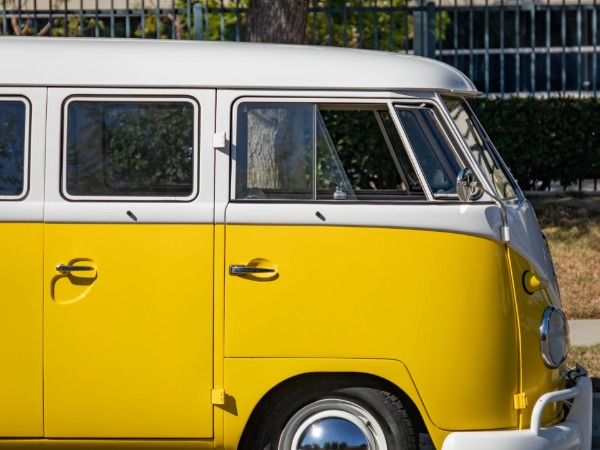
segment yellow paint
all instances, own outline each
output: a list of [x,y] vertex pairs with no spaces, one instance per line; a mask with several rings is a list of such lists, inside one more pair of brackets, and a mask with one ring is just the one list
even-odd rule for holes
[[82,449],[115,450],[143,449],[162,450],[180,449],[197,450],[213,449],[215,448],[212,440],[120,440],[113,439],[109,440],[91,440],[71,439],[67,440],[57,439],[21,439],[17,440],[7,439],[5,440],[0,440],[0,449],[36,449],[77,450]]
[[[224,301],[225,300],[224,287],[227,270],[225,267],[224,254],[225,242],[225,227],[222,225],[214,225],[214,279],[213,283],[214,287],[214,346],[213,350],[214,366],[214,373],[213,384],[215,389],[222,389],[224,385],[224,313],[225,308]],[[224,409],[220,406],[213,408],[214,419],[213,423],[214,427],[214,444],[215,448],[223,448],[224,444],[224,433],[223,429],[224,423]]]
[[224,405],[225,403],[225,393],[224,389],[213,389],[211,392],[211,403],[214,405]]
[[541,289],[544,289],[548,287],[548,281],[537,274],[528,271],[523,274],[523,281],[525,290],[529,293],[537,292]]
[[[552,304],[551,300],[546,290],[542,289],[532,294],[526,292],[522,282],[523,272],[534,272],[528,261],[510,248],[509,252],[510,264],[514,281],[516,304],[519,320],[521,356],[522,363],[520,385],[520,391],[524,393],[529,400],[529,405],[535,405],[540,396],[547,392],[564,389],[563,367],[552,370],[545,366],[542,359],[540,349],[540,327],[543,313],[546,307]],[[559,421],[562,417],[562,402],[549,404],[542,416],[542,425],[546,426]],[[530,427],[530,420],[533,406],[519,411],[519,428],[526,428]]]
[[226,384],[230,390],[236,409],[225,414],[225,449],[230,450],[236,449],[246,423],[256,403],[274,386],[298,374],[307,373],[331,372],[336,373],[355,373],[367,375],[373,375],[388,380],[400,388],[412,399],[419,410],[437,448],[440,448],[448,433],[435,427],[432,423],[420,398],[413,381],[406,367],[400,361],[382,360],[336,359],[257,358],[225,358]]
[[[213,384],[213,225],[47,224],[45,228],[44,281],[45,286],[44,367],[45,436],[78,438],[211,438],[213,433],[211,395]],[[57,273],[56,265],[61,264],[95,265],[97,271],[95,279]],[[39,249],[29,253],[40,254]]]
[[[226,276],[225,355],[231,358],[311,358],[384,359],[401,361],[409,372],[432,423],[443,430],[470,430],[517,427],[517,413],[513,408],[513,396],[519,392],[518,347],[515,310],[504,245],[486,239],[450,233],[392,229],[337,227],[227,225],[226,230],[226,265],[245,264],[260,258],[278,266],[278,278],[268,281],[251,280],[245,277]],[[237,392],[226,384],[225,388],[230,395],[243,400],[254,392]],[[266,376],[272,370],[266,367],[259,376]]]
[[[378,376],[400,387],[416,404],[437,447],[454,430],[505,429],[529,426],[531,406],[541,394],[564,387],[561,369],[550,370],[544,366],[539,351],[539,326],[544,308],[552,302],[543,287],[531,295],[524,290],[523,273],[533,270],[524,258],[494,241],[458,234],[409,230],[340,227],[60,224],[40,224],[0,224],[0,243],[10,257],[0,260],[3,288],[0,321],[4,370],[0,372],[0,436],[57,438],[30,440],[0,440],[0,448],[235,448],[253,408],[270,389],[294,375],[315,372],[350,372]],[[227,275],[231,264],[276,268],[276,277],[236,277]],[[542,421],[546,426],[562,418],[560,405],[548,407]],[[93,265],[93,272],[60,273],[56,265]],[[42,297],[45,316],[42,328]]]
[[514,396],[514,409],[519,410],[524,409],[528,407],[528,403],[527,396],[525,393],[519,393]]
[[42,369],[42,266],[43,225],[32,223],[0,223],[0,248],[2,252],[0,259],[0,360],[2,364],[0,372],[0,437],[11,436],[30,437],[43,436]]

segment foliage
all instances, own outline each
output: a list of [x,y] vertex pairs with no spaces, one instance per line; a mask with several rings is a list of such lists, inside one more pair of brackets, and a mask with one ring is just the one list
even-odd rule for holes
[[512,98],[504,100],[480,99],[472,100],[471,105],[488,133],[522,188],[526,190],[545,189],[552,180],[559,181],[564,186],[585,178],[600,178],[600,107],[600,101],[592,99],[555,98],[543,99],[529,98]]
[[25,149],[25,108],[22,102],[2,102],[0,105],[0,195],[15,195],[20,193],[23,188],[23,168]]
[[[193,168],[192,163],[193,149],[190,145],[193,141],[193,110],[184,111],[179,105],[166,105],[159,107],[152,105],[151,107],[130,109],[125,107],[110,109],[106,111],[106,139],[108,144],[106,151],[109,164],[106,170],[107,183],[112,184],[123,184],[127,186],[142,187],[147,191],[155,187],[161,192],[167,187],[182,186],[184,190],[192,184]],[[152,133],[147,132],[151,129]]]
[[[397,51],[402,50],[413,37],[413,16],[407,10],[408,0],[311,0],[311,11],[308,18],[307,28],[308,42],[313,44],[357,48],[365,48]],[[204,22],[204,39],[233,41],[245,39],[247,19],[245,10],[251,0],[205,0],[203,4],[210,12],[208,20]],[[436,13],[436,39],[443,39],[450,24],[450,16],[445,12]],[[236,14],[235,8],[239,8],[240,12]]]
[[[398,51],[411,47],[410,42],[413,38],[413,16],[408,7],[408,0],[310,0],[310,10],[307,27],[308,42],[314,44]],[[193,6],[199,3],[203,6],[202,28],[203,40],[246,41],[247,13],[251,0],[188,0],[175,0],[174,10],[162,7],[158,12],[154,3],[147,0],[145,6],[146,13],[142,15],[133,14],[126,19],[134,37],[169,39],[189,39],[194,37],[193,20]],[[65,11],[65,0],[51,0],[53,10],[56,15],[46,22],[34,20],[24,12],[21,16],[10,14],[6,16],[8,35],[46,35],[72,37],[97,35],[107,37],[111,35],[110,24],[106,17],[89,17],[89,10],[81,17],[76,9]],[[447,12],[437,12],[436,17],[436,39],[444,39],[451,20]],[[116,37],[129,37],[123,17],[117,17],[114,33]],[[129,0],[133,10],[142,10],[142,0]],[[5,0],[8,11],[16,10],[16,0]],[[0,16],[0,35],[3,28]],[[22,0],[23,4],[33,0]]]

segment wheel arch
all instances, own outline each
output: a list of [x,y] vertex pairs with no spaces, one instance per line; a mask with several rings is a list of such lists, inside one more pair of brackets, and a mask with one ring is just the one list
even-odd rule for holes
[[245,426],[238,446],[238,450],[248,450],[254,448],[252,444],[254,438],[262,423],[269,411],[273,411],[281,400],[292,393],[306,391],[308,386],[316,395],[341,389],[354,388],[368,388],[375,389],[390,393],[400,399],[410,418],[417,433],[428,433],[424,418],[416,404],[406,392],[397,385],[386,379],[370,373],[360,372],[307,372],[287,378],[271,388],[260,400],[255,406]]

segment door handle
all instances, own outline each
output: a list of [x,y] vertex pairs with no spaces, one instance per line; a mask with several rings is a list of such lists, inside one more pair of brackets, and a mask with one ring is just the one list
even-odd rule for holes
[[56,270],[59,272],[63,273],[77,271],[92,271],[96,269],[92,266],[72,266],[60,264],[56,266]]
[[249,267],[244,265],[231,265],[229,268],[229,274],[233,276],[244,276],[248,274],[274,273],[275,271],[274,269],[264,268],[253,267]]

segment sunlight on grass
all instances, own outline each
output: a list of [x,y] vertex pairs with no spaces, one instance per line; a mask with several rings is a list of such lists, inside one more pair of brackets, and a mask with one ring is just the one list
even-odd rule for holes
[[541,226],[547,236],[554,260],[561,291],[564,313],[570,319],[600,318],[600,197],[582,198],[569,197],[532,199]]
[[575,367],[575,364],[578,363],[587,370],[590,377],[593,378],[594,387],[596,391],[600,390],[600,344],[592,346],[577,346],[571,348],[567,361],[568,367]]

